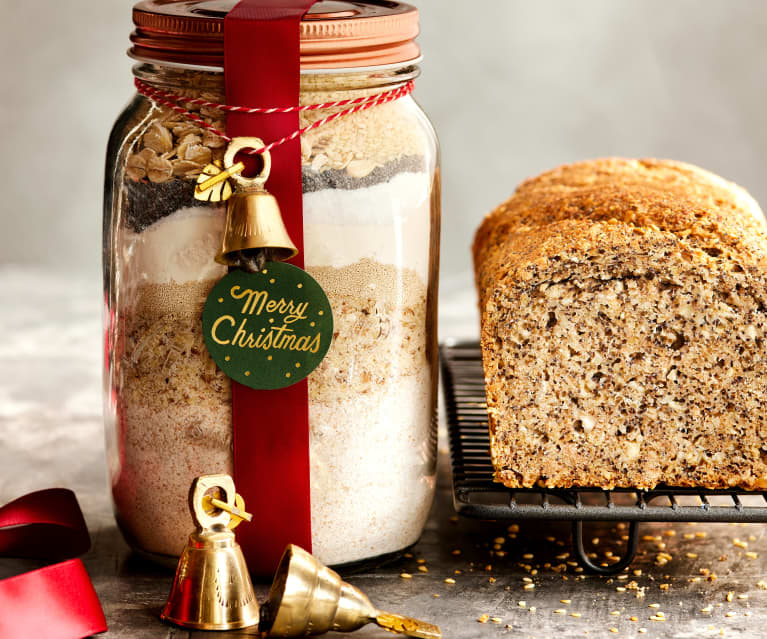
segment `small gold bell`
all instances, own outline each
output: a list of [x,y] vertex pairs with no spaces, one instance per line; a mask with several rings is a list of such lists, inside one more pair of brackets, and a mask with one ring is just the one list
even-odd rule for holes
[[259,624],[259,607],[240,546],[236,543],[234,534],[229,527],[233,519],[250,521],[251,515],[243,511],[244,504],[237,497],[233,480],[229,475],[209,475],[196,478],[190,490],[190,508],[198,529],[191,535],[179,562],[169,599],[161,615],[162,619],[183,627],[202,630],[224,630],[245,628]]
[[422,639],[439,639],[442,631],[436,626],[419,620],[377,610],[363,592],[343,581],[337,573],[318,562],[314,557],[298,546],[288,545],[276,573],[268,601],[262,608],[261,628],[272,637],[299,637],[324,633],[329,631],[348,632],[356,630],[372,622],[390,631]]
[[287,233],[276,198],[264,190],[236,190],[229,202],[225,229],[221,251],[215,258],[218,263],[237,267],[240,263],[239,252],[255,249],[265,249],[269,251],[271,260],[284,261],[293,257],[299,252]]
[[[237,137],[230,143],[224,156],[223,169],[214,165],[208,165],[198,179],[195,198],[214,201],[229,198],[226,221],[221,250],[215,259],[219,263],[231,266],[241,266],[243,258],[249,257],[248,252],[253,252],[260,249],[269,260],[285,261],[295,256],[298,252],[287,231],[276,198],[267,191],[264,186],[269,176],[271,168],[271,157],[268,151],[262,152],[263,167],[259,175],[249,178],[240,175],[245,165],[235,162],[236,153],[248,148],[260,148],[265,145],[258,137]],[[235,182],[236,187],[233,194],[226,190],[229,177]],[[222,183],[223,192],[215,197],[213,187]]]

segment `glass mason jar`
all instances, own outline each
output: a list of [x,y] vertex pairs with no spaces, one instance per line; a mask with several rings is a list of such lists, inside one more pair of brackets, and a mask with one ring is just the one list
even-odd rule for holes
[[[437,292],[440,215],[438,147],[434,131],[418,104],[409,96],[328,123],[301,136],[305,267],[326,291],[334,313],[334,338],[327,356],[308,378],[310,444],[311,524],[313,551],[321,561],[338,566],[404,550],[419,538],[433,499],[436,472]],[[222,240],[226,206],[193,199],[195,181],[204,165],[222,157],[227,142],[179,114],[138,94],[118,118],[108,145],[104,210],[103,253],[106,321],[105,420],[113,501],[118,524],[132,548],[157,558],[179,556],[191,529],[186,496],[194,476],[232,471],[232,419],[230,382],[208,355],[201,332],[201,310],[209,290],[227,271],[213,260]],[[174,27],[196,34],[195,14],[220,21],[234,2],[209,1],[173,3],[151,0],[134,8],[134,74],[149,85],[167,92],[224,103],[224,78],[213,54],[181,53],[172,47],[146,47],[142,23],[168,8],[176,13]],[[334,58],[325,49],[319,62],[302,46],[301,104],[313,104],[366,96],[401,86],[418,75],[417,46],[394,35],[373,61],[349,52],[340,38]],[[304,19],[303,24],[358,13],[365,3],[375,12],[395,11],[418,21],[414,8],[391,2],[352,3],[320,1]],[[217,109],[191,106],[203,120],[225,130],[225,114]],[[333,113],[334,109],[301,112],[301,127]]]

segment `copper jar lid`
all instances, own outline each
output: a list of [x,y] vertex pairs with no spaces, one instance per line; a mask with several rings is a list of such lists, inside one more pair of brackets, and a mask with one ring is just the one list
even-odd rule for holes
[[[370,67],[416,61],[421,53],[415,39],[419,32],[418,12],[415,7],[401,2],[382,0],[351,1],[343,0],[318,0],[300,24],[300,50],[302,71],[309,70]],[[237,0],[143,0],[135,5],[133,11],[134,31],[131,35],[132,46],[128,55],[142,61],[223,69],[224,62],[223,28],[225,15],[237,4]]]

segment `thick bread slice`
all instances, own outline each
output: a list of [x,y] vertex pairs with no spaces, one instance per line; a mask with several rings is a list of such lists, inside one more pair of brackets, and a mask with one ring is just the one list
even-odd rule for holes
[[648,489],[660,484],[679,486],[767,488],[767,226],[758,205],[743,189],[697,167],[669,161],[605,159],[564,166],[523,183],[510,200],[486,217],[476,235],[473,249],[481,315],[481,335],[495,479],[511,487],[630,486]]

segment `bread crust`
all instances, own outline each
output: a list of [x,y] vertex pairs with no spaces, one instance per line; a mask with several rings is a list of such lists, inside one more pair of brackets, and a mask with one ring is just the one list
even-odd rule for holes
[[[763,318],[767,304],[767,224],[758,205],[744,189],[696,166],[673,161],[607,158],[563,166],[523,182],[510,199],[485,217],[472,244],[480,303],[481,335],[493,460],[497,480],[513,488],[541,484],[553,487],[585,485],[653,487],[658,484],[760,488],[767,486],[767,449],[759,445],[767,433],[762,417],[753,414],[765,393],[756,372],[761,370]],[[573,385],[577,361],[589,362],[588,353],[608,353],[615,361],[644,351],[647,360],[625,372],[641,380],[650,408],[617,414],[608,405],[626,400],[625,379],[608,391],[569,391],[568,399],[552,401],[537,390],[544,383],[553,395]],[[662,399],[682,390],[699,399],[680,414],[668,415]],[[720,371],[712,372],[709,358],[727,359],[729,341],[736,351],[730,367],[743,379],[736,384]],[[571,433],[585,407],[599,415],[587,433]],[[655,340],[657,327],[684,335],[681,347]],[[718,404],[705,393],[742,396],[745,408],[722,409],[737,400]],[[660,375],[680,365],[689,373],[676,388]],[[558,349],[565,341],[578,356],[563,359]],[[637,442],[625,438],[620,428],[638,429]],[[719,469],[710,459],[721,454],[731,459]],[[544,328],[546,316],[561,319],[560,325]],[[697,460],[693,451],[704,448],[705,459]],[[594,464],[600,449],[608,453]],[[537,312],[544,317],[529,317],[525,312]],[[564,299],[551,291],[562,288]],[[576,331],[579,322],[591,328]]]

